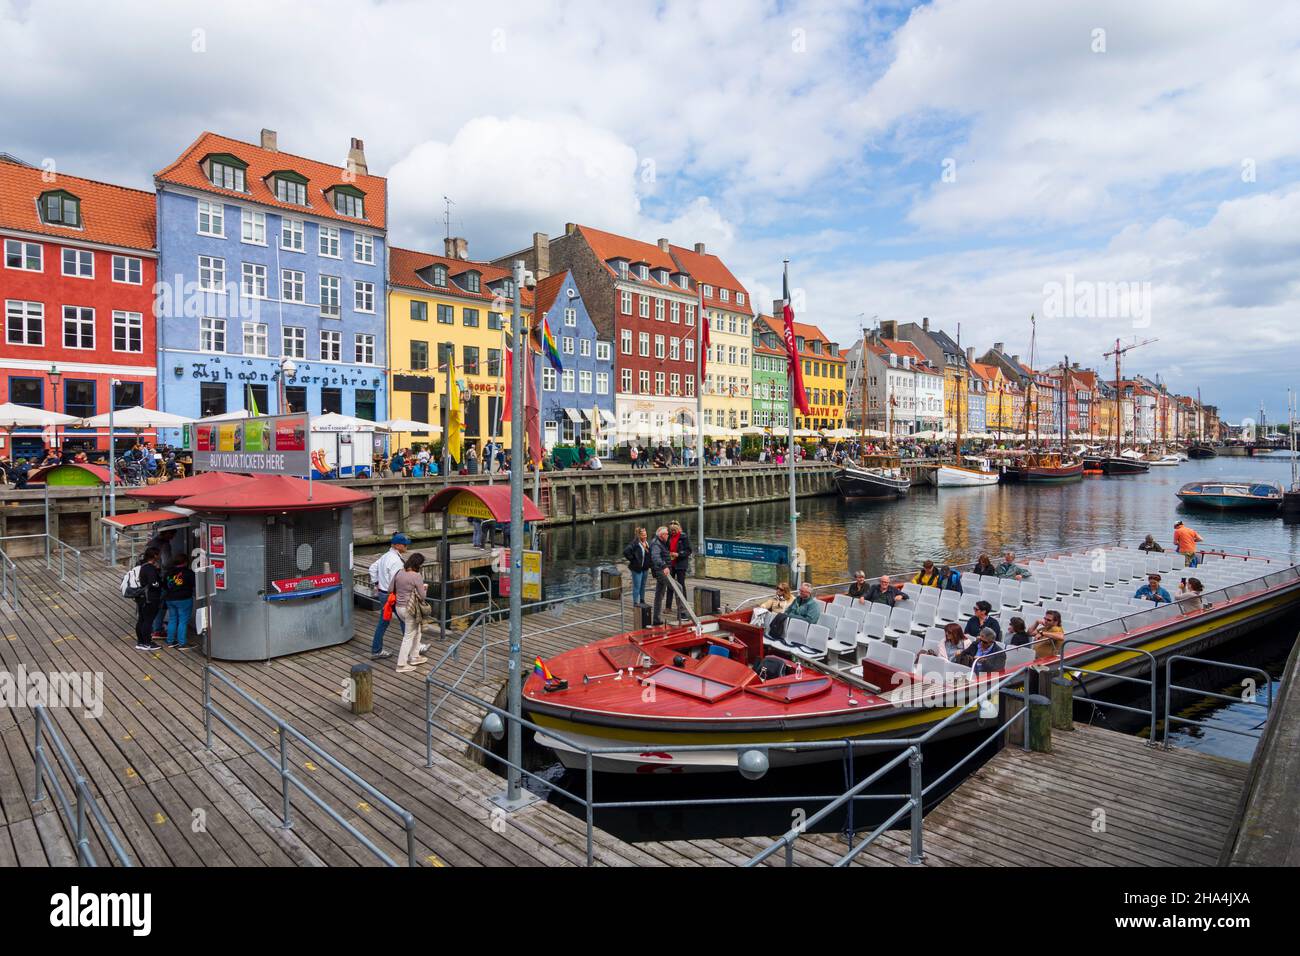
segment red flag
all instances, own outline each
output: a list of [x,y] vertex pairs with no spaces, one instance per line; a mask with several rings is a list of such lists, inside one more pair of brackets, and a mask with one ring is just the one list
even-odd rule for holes
[[794,328],[794,315],[788,283],[788,263],[783,271],[783,305],[784,337],[789,363],[789,373],[794,403],[803,416],[811,416],[811,411],[803,384],[802,363],[798,353]]
[[705,370],[707,350],[710,346],[710,328],[706,316],[702,288],[702,284],[699,288],[699,295],[698,320],[701,324],[699,329],[700,343],[700,354],[699,359],[701,376]]
[[513,349],[508,347],[505,351],[505,389],[504,404],[501,419],[502,423],[511,421],[513,377]]
[[[542,459],[542,449],[540,427],[540,411],[536,397],[534,365],[530,344],[526,342],[525,386],[523,399],[525,422],[525,429],[530,463],[540,466]],[[506,388],[501,421],[506,422],[511,420],[513,392],[513,344],[505,349],[505,372]]]

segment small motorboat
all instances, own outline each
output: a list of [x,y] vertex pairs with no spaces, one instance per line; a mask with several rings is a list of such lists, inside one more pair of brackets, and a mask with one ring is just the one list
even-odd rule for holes
[[879,468],[846,465],[835,474],[835,481],[840,497],[846,500],[881,500],[894,499],[906,496],[910,488],[911,481],[901,473],[901,469]]
[[1168,467],[1180,465],[1183,459],[1174,454],[1166,454],[1157,458],[1144,460],[1149,467]]
[[982,487],[999,484],[1000,473],[991,468],[987,459],[966,457],[960,465],[939,465],[933,474],[933,483],[938,487]]
[[1193,482],[1183,486],[1176,494],[1183,504],[1190,507],[1223,511],[1250,511],[1275,512],[1279,510],[1284,499],[1284,490],[1278,482],[1256,481],[1213,480]]

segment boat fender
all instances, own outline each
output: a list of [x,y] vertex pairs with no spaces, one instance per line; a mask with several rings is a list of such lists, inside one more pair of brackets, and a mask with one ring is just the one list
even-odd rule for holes
[[673,665],[676,667],[683,667],[685,663],[685,658],[681,655],[675,655],[673,658]]

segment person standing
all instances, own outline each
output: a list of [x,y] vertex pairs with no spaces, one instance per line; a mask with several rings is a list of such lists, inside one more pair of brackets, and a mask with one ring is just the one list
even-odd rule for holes
[[646,576],[651,567],[650,552],[650,545],[646,528],[637,526],[633,541],[624,549],[623,556],[628,562],[632,584],[632,605],[643,605]]
[[189,559],[183,552],[176,555],[172,564],[163,578],[163,598],[166,608],[166,646],[176,649],[187,649],[188,628],[194,604],[195,576],[189,565]]
[[390,540],[390,549],[370,566],[369,573],[381,611],[372,640],[371,659],[378,660],[392,657],[392,652],[384,650],[383,641],[389,622],[383,616],[382,611],[392,590],[393,580],[397,573],[403,569],[405,562],[405,553],[411,542],[409,537],[400,532],[394,534]]
[[413,672],[418,664],[425,663],[427,659],[419,655],[420,639],[423,629],[424,611],[427,594],[427,585],[423,578],[422,569],[425,559],[422,553],[417,552],[407,558],[403,567],[393,576],[393,588],[395,595],[395,612],[403,628],[403,636],[396,663],[396,672],[401,673]]
[[136,649],[150,651],[158,649],[152,638],[154,620],[158,615],[162,601],[162,577],[160,567],[160,555],[157,548],[146,548],[140,565],[139,582],[139,592],[136,597],[137,606],[136,637],[137,635]]
[[655,579],[655,590],[653,626],[663,625],[662,614],[665,596],[668,596],[669,605],[671,609],[671,594],[667,580],[672,572],[672,560],[669,547],[669,532],[667,527],[660,526],[650,544],[650,553],[651,571]]
[[1184,557],[1185,566],[1195,566],[1196,558],[1196,544],[1204,539],[1198,533],[1179,520],[1174,524],[1174,542],[1176,551]]
[[[670,554],[672,558],[672,574],[680,589],[679,605],[683,600],[686,593],[686,581],[690,558],[693,552],[691,543],[678,520],[672,520],[669,525],[669,538]],[[682,618],[687,610],[685,606],[679,606],[678,611],[678,620]]]

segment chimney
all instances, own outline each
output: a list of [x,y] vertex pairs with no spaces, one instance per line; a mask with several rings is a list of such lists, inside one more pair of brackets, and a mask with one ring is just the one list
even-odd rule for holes
[[665,238],[660,238],[657,242],[658,247],[663,253],[668,253],[670,245],[669,240]]
[[565,235],[570,235],[574,234],[577,230],[577,224],[572,222],[565,223]]
[[922,325],[923,331],[929,333],[930,321],[928,317],[923,317],[922,321]]
[[995,342],[993,347],[995,352],[1002,353],[1004,350],[1004,342]]
[[779,322],[783,322],[782,315],[783,317],[784,299],[773,299],[772,314],[773,318]]
[[347,168],[354,173],[360,175],[368,175],[368,169],[364,152],[364,144],[361,139],[353,137],[347,159]]
[[973,363],[975,360],[975,348],[972,346],[968,346],[966,349],[966,357],[968,363]]
[[455,257],[463,261],[468,261],[468,246],[467,239],[463,238],[455,238]]
[[1021,365],[1020,364],[1020,358],[1018,354],[1014,354],[1011,359],[1012,363],[1017,366]]
[[705,244],[701,242],[694,243],[694,251],[698,254],[706,254],[706,249]]
[[532,245],[534,272],[538,280],[546,278],[550,275],[549,239],[546,233],[534,232]]
[[274,130],[263,128],[260,135],[261,143],[261,147],[265,150],[276,152],[278,151],[277,132]]
[[890,340],[897,340],[897,322],[894,320],[883,320],[881,323],[881,337]]

